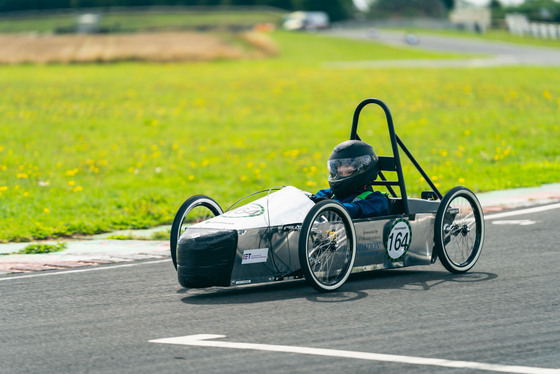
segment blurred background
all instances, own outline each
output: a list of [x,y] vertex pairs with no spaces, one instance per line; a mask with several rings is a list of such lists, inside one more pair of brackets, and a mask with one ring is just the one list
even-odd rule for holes
[[[61,34],[74,33],[114,33],[171,30],[195,30],[200,31],[212,29],[246,30],[259,25],[292,29],[312,29],[354,25],[359,22],[371,24],[387,25],[422,26],[438,28],[459,29],[482,32],[490,28],[540,37],[558,38],[558,32],[551,27],[560,22],[560,3],[554,0],[333,0],[326,1],[314,0],[54,0],[50,1],[34,0],[0,0],[0,32],[9,33],[31,32]],[[308,12],[291,14],[289,12]]]
[[[294,31],[315,31],[336,28],[372,27],[371,36],[375,36],[373,27],[433,30],[451,30],[468,33],[487,34],[506,40],[508,35],[538,39],[555,40],[560,39],[560,3],[554,0],[331,0],[91,0],[20,1],[0,0],[1,63],[40,62],[75,62],[129,60],[153,60],[157,61],[202,60],[234,56],[237,52],[212,45],[208,39],[201,38],[188,48],[182,45],[176,32],[223,32],[240,33],[249,31],[268,32],[278,29]],[[272,56],[278,52],[261,38],[244,36],[242,42],[256,47],[256,52]],[[103,37],[87,39],[88,43],[84,46],[84,39],[75,39],[72,35],[114,35],[110,43]],[[143,37],[129,35],[142,32]],[[167,32],[165,37],[153,34]]]

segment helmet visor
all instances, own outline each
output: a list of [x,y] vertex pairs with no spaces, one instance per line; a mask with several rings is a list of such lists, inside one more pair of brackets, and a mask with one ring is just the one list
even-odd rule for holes
[[328,161],[329,181],[340,181],[360,174],[364,172],[368,169],[372,162],[372,157],[369,155],[358,156],[360,157],[351,158],[333,159]]

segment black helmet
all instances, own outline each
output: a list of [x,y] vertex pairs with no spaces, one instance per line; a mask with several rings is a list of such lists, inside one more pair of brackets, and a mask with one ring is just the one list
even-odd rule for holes
[[328,164],[329,177],[328,180],[330,187],[337,198],[344,198],[350,195],[361,187],[371,184],[377,178],[378,170],[378,158],[370,145],[364,142],[356,140],[348,140],[336,146],[333,151],[329,159]]

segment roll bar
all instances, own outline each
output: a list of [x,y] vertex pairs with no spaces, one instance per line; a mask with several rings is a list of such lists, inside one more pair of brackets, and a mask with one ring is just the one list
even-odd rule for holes
[[[398,186],[400,190],[402,200],[405,214],[409,214],[408,198],[399,154],[399,146],[441,201],[443,196],[406,147],[402,141],[395,133],[393,121],[391,113],[387,105],[381,100],[374,98],[368,98],[359,103],[354,112],[350,136],[350,140],[361,140],[357,132],[360,113],[365,106],[369,104],[376,104],[382,108],[386,116],[389,134],[393,153],[392,157],[383,156],[379,157],[379,173],[380,181],[374,181],[371,185],[381,185],[386,187],[389,191],[392,197],[398,197],[392,186]],[[388,181],[384,175],[382,170],[389,171],[396,171],[397,175],[397,181]]]

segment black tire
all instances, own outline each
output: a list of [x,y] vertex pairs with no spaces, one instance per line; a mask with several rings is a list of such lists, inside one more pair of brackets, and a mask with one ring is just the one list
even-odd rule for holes
[[471,269],[477,261],[481,253],[484,239],[484,219],[481,205],[473,192],[464,187],[459,186],[450,190],[443,198],[436,214],[434,239],[437,253],[444,267],[452,273],[463,273]]
[[356,254],[356,235],[354,225],[351,218],[345,208],[338,202],[330,200],[317,203],[309,212],[303,222],[298,244],[299,262],[305,277],[312,287],[321,292],[334,291],[344,284],[352,270]]
[[177,248],[178,240],[188,224],[197,223],[214,217],[222,214],[223,210],[216,201],[209,197],[204,195],[195,195],[186,200],[181,206],[177,212],[174,218],[171,230],[170,241],[170,248],[172,261],[175,268],[177,268]]

